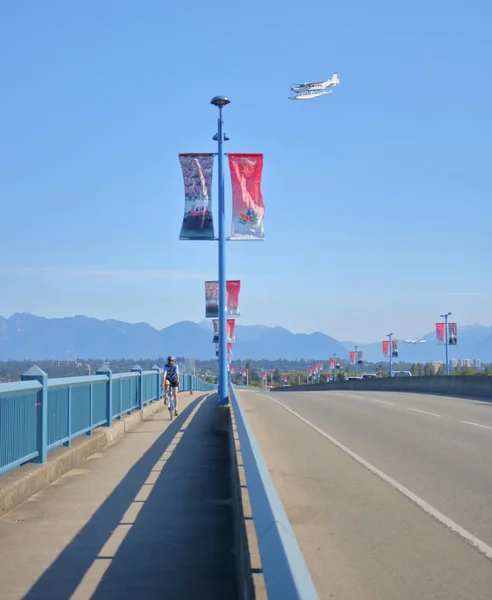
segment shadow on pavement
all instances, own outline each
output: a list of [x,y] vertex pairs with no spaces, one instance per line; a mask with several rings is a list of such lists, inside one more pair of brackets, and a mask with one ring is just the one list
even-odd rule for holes
[[[189,599],[234,600],[237,596],[230,472],[227,438],[218,435],[213,431],[215,398],[210,396],[201,403],[202,395],[185,409],[130,471],[85,526],[25,595],[24,600],[83,598],[98,600],[116,599],[120,600]],[[193,410],[200,406],[187,427],[183,424]],[[155,419],[167,419],[167,410],[156,414]]]

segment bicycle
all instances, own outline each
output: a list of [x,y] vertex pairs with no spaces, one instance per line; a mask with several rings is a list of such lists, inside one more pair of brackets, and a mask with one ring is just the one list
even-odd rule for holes
[[170,415],[170,420],[172,420],[174,415],[175,409],[175,403],[172,386],[169,386],[167,401],[167,404]]

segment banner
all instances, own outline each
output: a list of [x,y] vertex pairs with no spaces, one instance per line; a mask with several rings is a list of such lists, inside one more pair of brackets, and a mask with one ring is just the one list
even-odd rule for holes
[[355,365],[356,363],[356,353],[355,351],[351,351],[350,354],[350,363],[351,365]]
[[445,323],[436,323],[436,333],[437,343],[440,344],[445,344]]
[[232,376],[235,372],[235,367],[232,365],[231,364],[229,369]]
[[388,340],[386,340],[382,342],[382,350],[383,356],[389,356],[390,352],[390,344]]
[[267,375],[266,371],[263,371],[262,375],[262,379],[266,381],[267,377]]
[[398,345],[398,341],[396,340],[397,341],[392,341],[392,357],[398,357],[399,355]]
[[230,317],[240,317],[241,315],[239,308],[239,294],[241,285],[240,280],[232,280],[227,282],[226,286],[227,304],[227,315]]
[[313,370],[310,366],[308,369],[308,375],[311,376],[313,372]]
[[335,369],[335,360],[334,358],[330,358],[329,361],[330,369]]
[[213,171],[213,154],[187,153],[180,153],[179,156],[185,188],[185,210],[179,240],[215,240],[211,204],[211,191]]
[[232,344],[231,342],[227,342],[227,351],[228,355],[232,356]]
[[363,353],[362,351],[358,351],[358,361],[357,359],[358,364],[362,364],[363,362]]
[[448,335],[449,333],[448,341],[449,345],[456,345],[457,343],[457,323],[448,323]]
[[[219,281],[205,281],[205,304],[206,308],[205,313],[205,318],[219,318]],[[240,280],[226,281],[227,316],[236,318],[241,316],[239,304]]]
[[219,355],[219,345],[217,344],[215,344],[215,349],[216,357],[220,356]]
[[228,157],[231,176],[233,205],[232,214],[231,240],[264,240],[263,222],[264,216],[264,202],[261,187],[261,179],[263,163],[263,154],[251,154],[229,153]]
[[218,317],[218,306],[219,288],[218,281],[205,281],[205,317],[208,318]]
[[314,366],[314,373],[317,374],[319,369],[319,367],[318,363],[315,363]]
[[324,366],[322,362],[319,366],[321,372],[322,371],[323,371]]
[[245,378],[247,375],[247,369],[245,368],[244,369],[243,367],[242,374]]
[[[235,342],[235,319],[227,319],[227,342]],[[213,343],[219,343],[219,319],[212,319],[213,327],[214,328]]]

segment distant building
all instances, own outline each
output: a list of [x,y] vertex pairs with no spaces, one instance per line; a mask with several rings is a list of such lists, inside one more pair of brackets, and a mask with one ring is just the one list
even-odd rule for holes
[[440,370],[439,369],[444,363],[440,361],[433,361],[432,364],[434,368],[435,373],[436,373]]
[[185,361],[185,372],[189,374],[194,374],[195,372],[195,358],[186,358]]
[[454,358],[451,358],[449,361],[450,369],[456,369],[458,365],[458,360]]
[[482,367],[482,363],[481,359],[476,358],[473,362],[473,366],[477,369],[480,369]]

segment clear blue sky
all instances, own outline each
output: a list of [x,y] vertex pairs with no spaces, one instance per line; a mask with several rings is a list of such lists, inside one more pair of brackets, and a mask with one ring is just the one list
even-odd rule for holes
[[[265,242],[228,243],[228,278],[241,278],[242,324],[282,325],[294,332],[322,331],[341,340],[374,341],[392,331],[398,336],[416,336],[431,330],[440,313],[451,310],[460,324],[492,324],[491,231],[492,85],[492,6],[489,1],[329,2],[315,0],[293,3],[251,0],[245,3],[165,2],[161,0],[3,1],[0,5],[1,94],[0,175],[0,316],[25,311],[46,317],[79,315],[147,322],[159,329],[179,320],[200,321],[204,316],[204,280],[217,278],[217,244],[178,241],[185,199],[177,152],[215,151],[216,109],[208,103],[213,95],[224,94],[232,100],[224,112],[229,152],[264,152]],[[290,82],[326,79],[336,70],[342,82],[332,95],[307,102],[288,101]]]

